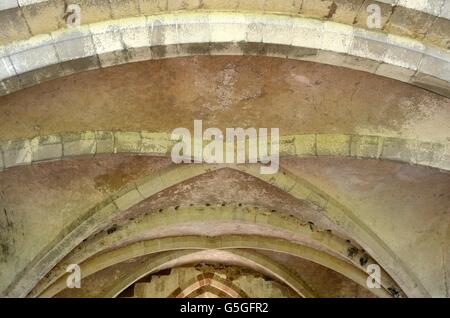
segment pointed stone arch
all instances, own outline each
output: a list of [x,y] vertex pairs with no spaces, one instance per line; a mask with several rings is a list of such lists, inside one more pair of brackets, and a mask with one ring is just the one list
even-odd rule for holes
[[90,235],[106,227],[114,215],[129,208],[158,192],[190,178],[218,169],[227,168],[235,169],[256,177],[290,194],[298,199],[319,207],[333,222],[349,233],[352,238],[374,257],[377,261],[400,286],[407,296],[424,296],[428,294],[417,278],[384,242],[347,208],[308,182],[282,169],[275,175],[259,175],[259,165],[220,166],[216,165],[184,165],[169,168],[150,176],[144,177],[132,184],[124,188],[113,196],[94,207],[85,213],[84,219],[71,225],[66,229],[32,261],[7,289],[6,295],[26,296],[44,275],[66,255]]
[[[261,55],[309,61],[351,68],[391,78],[427,89],[444,96],[450,96],[449,78],[450,56],[447,51],[431,46],[410,38],[389,35],[334,22],[282,15],[251,13],[224,12],[194,13],[177,12],[172,14],[106,21],[85,26],[76,29],[60,30],[49,35],[42,34],[23,41],[15,42],[0,48],[0,62],[5,66],[1,74],[0,96],[52,79],[82,71],[145,60],[197,55]],[[381,45],[382,49],[376,49]]]

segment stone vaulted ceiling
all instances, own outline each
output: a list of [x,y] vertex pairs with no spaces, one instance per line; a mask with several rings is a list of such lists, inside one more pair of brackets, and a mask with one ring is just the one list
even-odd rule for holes
[[[450,297],[450,1],[446,0],[179,0],[0,0],[0,297]],[[193,132],[194,120],[203,120],[203,128],[279,128],[279,170],[273,174],[260,174],[263,163],[222,164],[194,163],[174,164],[170,154],[177,141],[171,138],[172,130],[182,127]],[[79,265],[81,276],[80,288],[69,288],[70,266]],[[369,5],[380,8],[380,27],[368,27]],[[79,26],[68,27],[71,4],[80,7]],[[371,288],[372,268],[379,268],[379,288]]]

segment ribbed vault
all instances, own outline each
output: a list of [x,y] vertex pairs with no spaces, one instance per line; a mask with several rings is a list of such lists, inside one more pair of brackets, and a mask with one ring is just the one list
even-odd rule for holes
[[[0,5],[0,296],[9,297],[449,297],[450,170],[450,1],[276,0],[187,1],[167,0],[63,0],[33,1],[7,0]],[[202,119],[204,127],[280,128],[280,168],[275,174],[260,174],[261,164],[173,164],[171,131],[182,126],[193,133],[193,121]],[[81,5],[81,25],[70,29],[66,23],[68,4]],[[81,288],[68,288],[69,265],[77,264],[81,271]],[[367,23],[369,4],[381,8],[380,26],[372,29]],[[369,287],[372,267],[380,268],[380,288]]]

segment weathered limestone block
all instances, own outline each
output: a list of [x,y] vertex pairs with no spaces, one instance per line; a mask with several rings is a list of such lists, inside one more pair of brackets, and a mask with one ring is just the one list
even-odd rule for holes
[[199,9],[202,5],[202,0],[167,0],[167,9],[168,11],[189,10]]
[[326,17],[338,23],[353,24],[360,8],[362,7],[364,0],[334,0]]
[[209,27],[209,16],[206,14],[191,14],[183,16],[183,18],[177,20],[178,42],[181,43],[206,43],[210,42],[211,38]]
[[51,160],[60,159],[62,156],[62,141],[60,135],[49,135],[32,138],[31,142],[32,154],[33,162],[45,160]]
[[24,88],[33,86],[40,83],[60,77],[61,75],[66,74],[61,71],[60,64],[49,64],[51,65],[41,68],[25,73],[19,75],[18,77],[20,81],[21,87],[19,88]]
[[279,145],[279,152],[280,156],[292,156],[296,154],[295,141],[295,136],[280,136]]
[[112,17],[114,19],[120,19],[118,18],[137,16],[139,15],[139,5],[138,0],[110,0]]
[[167,11],[168,5],[168,0],[139,0],[139,5],[140,11],[142,15],[148,15],[156,13],[163,11]]
[[30,164],[32,160],[32,152],[30,140],[26,139],[21,139],[19,140],[15,140],[2,143],[3,157],[5,169],[6,168],[14,166]]
[[177,20],[175,15],[171,14],[170,15],[158,16],[152,16],[148,18],[148,22],[151,27],[151,46],[152,56],[155,58],[173,57],[177,56],[178,51],[177,48],[178,37],[177,30]]
[[39,3],[49,1],[47,0],[17,0],[18,4],[22,7],[30,5],[37,4]]
[[[450,13],[448,12],[449,17],[445,18],[439,18],[435,20],[433,24],[430,28],[425,37],[426,41],[443,48],[450,49]],[[447,1],[448,6],[448,10],[450,11],[450,6],[450,1]]]
[[316,141],[317,155],[322,156],[320,155],[331,156],[350,156],[350,141],[351,137],[348,135],[326,134],[318,134],[316,137]]
[[417,70],[419,64],[425,50],[425,46],[421,42],[403,37],[398,36],[390,34],[387,37],[387,41],[386,52],[383,58],[383,62],[413,70]]
[[289,19],[283,18],[283,19],[276,16],[266,16],[266,22],[263,26],[262,32],[263,32],[262,40],[264,43],[268,43],[286,45],[292,45],[293,29],[293,18],[287,18]]
[[327,64],[337,66],[341,66],[345,63],[347,55],[347,54],[320,50],[319,52],[318,50],[316,55],[308,56],[304,57],[303,60],[314,62],[317,62],[323,64]]
[[124,47],[121,38],[121,33],[119,27],[109,22],[103,22],[90,25],[90,30],[92,34],[93,42],[102,67],[117,65],[126,62],[126,57],[124,53]]
[[235,10],[238,8],[239,4],[239,0],[203,0],[202,3],[202,8],[208,10]]
[[416,142],[412,140],[408,140],[396,138],[385,138],[383,144],[383,148],[381,156],[383,159],[387,159],[405,162],[416,163]]
[[422,165],[429,165],[433,166],[433,163],[438,162],[440,163],[441,155],[444,153],[445,149],[445,145],[429,142],[419,142],[418,141],[416,158],[417,162],[415,163]]
[[442,164],[441,164],[440,168],[447,169],[445,170],[450,170],[450,145],[448,144],[447,144],[443,153],[443,155],[441,159]]
[[51,33],[54,45],[61,61],[68,61],[72,60],[91,56],[96,53],[95,48],[89,28],[90,27],[83,26],[83,27],[64,30],[59,30]]
[[0,171],[3,171],[5,168],[3,153],[3,151],[1,145],[0,146]]
[[150,40],[150,27],[145,17],[140,17],[136,18],[132,18],[125,20],[124,25],[121,29],[122,36],[122,40],[125,47],[127,49],[128,61],[140,61],[147,60],[151,59]]
[[70,156],[85,155],[94,155],[96,151],[96,138],[95,133],[90,131],[78,133],[67,133],[62,135],[63,149],[63,155],[66,157]]
[[416,72],[415,71],[398,66],[388,64],[384,63],[381,63],[378,67],[375,72],[375,74],[395,79],[405,82],[409,82],[414,74]]
[[450,88],[448,82],[429,75],[418,72],[412,76],[410,80],[413,84],[423,88],[428,89],[434,92],[436,92],[445,96],[450,96]]
[[211,41],[216,43],[233,42],[238,42],[246,40],[247,29],[245,15],[236,15],[224,13],[222,14],[210,14],[209,18],[211,23],[210,27],[210,31]]
[[5,49],[0,47],[0,80],[2,80],[13,76],[16,75],[13,65],[12,65]]
[[315,156],[316,154],[316,135],[312,134],[307,134],[305,135],[296,135],[295,138],[294,145],[295,143],[296,155],[299,156]]
[[11,8],[7,10],[0,10],[0,45],[5,45],[15,40],[17,41],[29,38],[31,36],[25,19],[21,13],[18,9]]
[[352,136],[351,145],[351,155],[360,158],[379,158],[381,152],[380,137],[376,136]]
[[[266,0],[263,7],[259,9],[261,10],[264,8],[265,11],[270,12],[276,12],[293,14],[297,14],[300,10],[302,2],[302,0]],[[245,2],[249,2],[251,1],[247,1]],[[240,1],[243,2],[242,0]]]
[[163,185],[161,180],[159,176],[159,174],[154,174],[144,179],[142,183],[137,185],[138,191],[146,198],[157,193],[158,192],[163,188]]
[[86,71],[98,69],[100,68],[100,64],[96,54],[93,55],[85,58],[76,59],[64,62],[59,65],[60,71],[60,76],[66,76],[72,74],[81,72]]
[[10,58],[18,74],[27,72],[50,65],[55,64],[59,62],[53,43],[52,39],[50,35],[38,35],[26,41],[16,43],[7,47],[7,50],[10,55]]
[[141,194],[136,190],[138,189],[131,189],[131,190],[127,188],[124,192],[126,193],[121,192],[117,194],[117,197],[115,197],[114,202],[119,209],[119,210],[124,211],[128,209],[138,203],[144,199]]
[[0,96],[1,96],[5,95],[9,93],[9,91],[6,85],[3,81],[0,81]]
[[307,200],[308,201],[312,203],[320,209],[324,209],[327,207],[328,203],[328,198],[325,197],[315,192],[312,192],[308,195]]
[[450,170],[450,144],[446,143],[448,144],[444,145],[434,146],[433,153],[433,159],[431,163],[430,162],[430,166],[442,169],[449,170]]
[[182,20],[178,20],[177,24],[178,40],[178,54],[183,55],[191,55],[192,53],[196,54],[209,55],[209,44],[211,41],[211,37],[209,23],[209,18],[207,14],[190,14],[192,15],[185,16]]
[[291,44],[294,46],[298,46],[317,49],[320,49],[322,44],[323,30],[323,23],[320,21],[312,19],[297,19],[293,18],[292,35],[292,39]]
[[7,79],[5,79],[1,82],[0,89],[1,89],[8,93],[10,93],[21,89],[23,86],[19,79],[19,76],[15,76]]
[[50,0],[38,3],[34,3],[33,5],[23,5],[21,0],[18,1],[21,6],[21,10],[33,35],[37,35],[51,32],[58,29],[66,26],[66,22],[64,18],[65,14],[65,5],[64,1],[56,0]]
[[209,18],[211,22],[210,29],[211,38],[210,53],[212,55],[243,55],[243,47],[238,43],[246,40],[247,27],[245,23],[245,19],[244,15],[238,15],[234,16],[226,13],[219,14],[211,14]]
[[114,136],[112,132],[108,131],[97,131],[95,132],[96,144],[96,152],[97,154],[108,153],[113,153],[114,151]]
[[398,0],[397,5],[423,12],[435,16],[439,16],[443,3],[447,0]]
[[275,173],[277,174],[267,175],[267,181],[271,184],[283,190],[288,192],[295,186],[296,182],[295,178],[291,178],[287,176],[283,173]]
[[176,166],[175,168],[171,169],[165,173],[164,174],[160,174],[160,178],[162,183],[165,187],[171,186],[180,182],[181,182],[190,176],[191,176],[191,172],[186,169],[182,169],[182,167],[180,166]]
[[0,10],[5,10],[18,7],[18,5],[17,0],[2,0],[4,1],[0,2]]
[[239,43],[236,42],[232,43],[211,43],[209,46],[209,54],[212,55],[226,55],[231,56],[233,55],[240,56],[244,55],[242,46]]
[[341,24],[333,22],[324,22],[323,35],[321,49],[331,51],[338,53],[348,53],[353,37],[354,28],[351,26]]
[[429,47],[426,52],[427,53],[423,58],[421,62],[419,67],[418,72],[434,76],[439,78],[450,82],[450,54],[442,50]]
[[348,53],[356,56],[370,59],[377,61],[382,61],[386,53],[386,47],[384,43],[387,41],[387,34],[379,32],[368,31],[361,29],[355,29],[354,34],[353,40],[351,46]]
[[300,47],[290,46],[292,47],[288,47],[287,55],[286,53],[287,58],[292,59],[304,60],[307,58],[313,58],[318,54],[318,50],[316,49]]
[[333,0],[315,1],[317,0],[303,0],[303,2],[301,8],[301,13],[306,16],[321,17],[323,17],[332,16],[332,12],[336,10],[336,9],[333,5]]
[[141,153],[166,154],[170,151],[170,146],[172,143],[168,134],[162,133],[151,133],[142,131],[141,134],[142,139],[141,146]]
[[263,30],[265,26],[263,21],[260,16],[250,15],[244,15],[247,29],[244,41],[238,43],[242,50],[244,55],[267,55],[267,48],[270,47],[270,44],[263,44]]
[[[408,8],[400,6],[397,6],[393,12],[385,28],[386,32],[395,33],[404,36],[415,38],[423,38],[424,36],[430,29],[436,17],[424,12],[412,10]],[[433,0],[428,2],[434,2]]]
[[444,3],[441,9],[440,15],[438,15],[442,18],[446,18],[444,19],[450,20],[450,2],[448,1],[444,1]]
[[238,10],[241,11],[250,11],[254,12],[257,11],[261,11],[265,8],[265,4],[267,0],[240,0],[238,6]]
[[141,134],[138,132],[114,132],[114,153],[136,153],[140,152],[141,146]]
[[347,55],[344,60],[342,64],[342,66],[348,68],[367,72],[371,73],[375,73],[379,66],[380,66],[381,62],[373,60],[368,60],[368,59],[355,56]]

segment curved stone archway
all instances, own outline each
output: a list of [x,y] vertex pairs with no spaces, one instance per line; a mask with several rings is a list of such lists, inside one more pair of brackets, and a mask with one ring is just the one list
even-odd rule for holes
[[[0,146],[3,156],[0,162],[0,170],[28,164],[37,164],[48,161],[72,158],[78,156],[93,156],[103,154],[125,154],[169,156],[173,145],[178,141],[171,140],[171,135],[164,133],[153,133],[145,131],[138,132],[134,131],[87,131],[78,133],[63,133],[37,137],[30,139],[23,139],[4,141]],[[450,170],[447,165],[450,154],[450,144],[446,143],[432,142],[401,138],[367,135],[327,134],[306,134],[304,135],[291,135],[281,136],[279,148],[281,158],[295,156],[300,157],[325,156],[348,157],[362,159],[392,160],[412,164],[428,166],[444,170]],[[194,138],[193,143],[197,142]]]
[[[450,149],[450,6],[447,0],[322,0],[185,0],[9,0],[0,2],[0,125],[0,293],[1,297],[151,297],[159,281],[168,296],[263,297],[449,297]],[[266,157],[259,151],[270,143],[244,139],[240,146],[258,148],[240,153],[232,146],[237,162],[219,164],[203,162],[207,138],[196,130],[227,131],[231,128],[278,131],[280,136],[270,151],[276,152],[277,173],[264,174]],[[193,161],[175,165],[170,152],[177,141],[170,138],[174,128],[192,134]],[[68,269],[78,264],[82,275],[82,288],[67,288]],[[257,151],[262,160],[247,160]],[[180,272],[195,280],[181,279]],[[267,287],[268,293],[254,292]]]
[[[33,266],[25,271],[21,281],[28,281],[32,280],[26,276],[28,271],[36,278],[36,272],[41,272],[41,278],[62,258],[90,235],[102,228],[106,227],[109,221],[116,213],[126,210],[154,194],[185,180],[221,167],[219,166],[187,165],[182,167],[175,167],[157,175],[143,178],[132,186],[123,189],[111,198],[104,201],[83,215],[89,216],[82,222],[72,226],[72,233],[66,230],[62,233],[71,233],[57,238],[58,244],[54,246],[52,250],[41,253],[42,258],[37,258]],[[408,296],[425,291],[423,287],[419,287],[417,280],[407,268],[400,270],[400,263],[386,245],[378,238],[347,209],[331,198],[305,181],[299,179],[285,171],[264,178],[259,175],[258,166],[254,167],[238,166],[234,168],[261,179],[303,201],[307,201],[323,210],[334,223],[338,224],[351,233],[352,237],[357,237],[356,241],[367,250],[398,283]],[[17,282],[15,287],[27,288],[27,294],[32,286],[26,287]],[[395,263],[395,269],[385,265]]]
[[[3,95],[34,85],[46,80],[68,75],[79,71],[71,61],[86,60],[84,70],[107,67],[136,61],[194,55],[261,55],[304,60],[352,68],[392,78],[426,88],[448,97],[448,73],[450,57],[445,51],[427,46],[416,40],[392,36],[334,23],[286,16],[230,13],[186,14],[175,14],[105,22],[74,30],[61,31],[52,35],[42,35],[1,48],[4,53],[1,61],[4,66]],[[35,61],[36,54],[40,55],[44,54],[47,58]],[[380,50],[369,48],[372,46],[381,46]],[[362,59],[361,63],[355,63],[355,59]],[[340,41],[330,41],[336,38]]]
[[[257,11],[259,12],[306,16],[348,24],[356,24],[360,27],[367,28],[368,5],[360,0],[332,1],[323,1],[319,3],[313,0],[275,1],[267,0],[213,1],[188,0],[183,2],[176,0],[121,0],[104,2],[100,0],[73,0],[71,4],[79,5],[84,17],[78,21],[82,24],[104,21],[112,18],[116,18],[165,13],[172,11],[208,11],[215,10],[249,12]],[[429,0],[423,1],[381,0],[372,2],[380,7],[381,19],[379,28],[394,34],[405,35],[423,40],[443,47],[447,46],[445,26],[450,17],[447,3],[442,0],[437,1]],[[12,40],[25,39],[31,35],[49,33],[65,26],[66,22],[65,17],[66,11],[70,11],[62,0],[56,0],[22,1],[10,0],[0,6],[5,22],[15,21],[17,25],[13,28],[7,23],[3,24],[6,30],[2,36],[0,43],[7,43]],[[414,24],[406,18],[418,17]]]
[[[130,224],[114,225],[112,234],[109,229],[91,239],[87,239],[53,268],[29,295],[31,296],[38,295],[43,289],[52,284],[58,279],[59,286],[63,287],[66,283],[63,275],[68,264],[80,264],[86,260],[106,250],[114,248],[147,238],[156,237],[163,226],[165,235],[177,235],[179,228],[192,228],[198,227],[218,228],[208,232],[209,236],[223,235],[225,233],[234,233],[236,225],[248,235],[266,235],[271,234],[271,238],[267,238],[267,242],[261,244],[262,248],[272,246],[270,239],[276,240],[278,238],[295,242],[305,247],[290,247],[283,251],[315,262],[340,273],[364,286],[367,279],[366,268],[371,264],[376,264],[375,260],[362,250],[336,235],[331,234],[331,230],[320,230],[311,222],[303,224],[294,221],[294,219],[260,207],[236,206],[212,206],[208,203],[208,206],[200,206],[178,207],[153,212],[141,219],[135,220]],[[381,283],[387,289],[400,290],[383,270],[382,274]],[[187,244],[186,248],[194,248],[182,238],[180,244],[171,244],[181,246]],[[258,243],[257,236],[253,242],[246,243],[256,248]],[[315,248],[331,255],[331,257],[322,253],[315,254]],[[140,250],[141,244],[137,243],[131,250]],[[92,270],[83,268],[84,275],[89,275]],[[227,243],[220,243],[220,246],[225,247]],[[158,242],[158,249],[164,246]],[[107,255],[108,260],[115,258]],[[355,268],[345,263],[350,262]],[[340,264],[335,268],[334,263]],[[354,276],[359,271],[363,271],[358,274]],[[365,263],[360,262],[364,259]]]
[[[187,237],[170,237],[156,240],[144,241],[113,250],[90,259],[80,264],[84,277],[87,277],[97,272],[129,259],[139,257],[144,255],[184,249],[188,250],[201,249],[236,250],[232,253],[239,255],[243,253],[241,249],[266,250],[293,255],[321,265],[337,272],[348,278],[366,289],[367,273],[355,265],[351,265],[346,262],[324,252],[320,252],[314,249],[298,244],[293,244],[286,240],[267,237],[249,236],[221,236],[210,238],[206,241],[200,237]],[[388,278],[386,273],[383,273],[381,282],[384,288],[375,290],[374,293],[381,297],[391,297],[391,291],[395,291],[398,295],[400,291],[393,281]],[[62,291],[66,286],[66,276],[62,276],[39,295],[41,297],[50,297]],[[368,265],[374,264],[373,260],[368,260]]]

